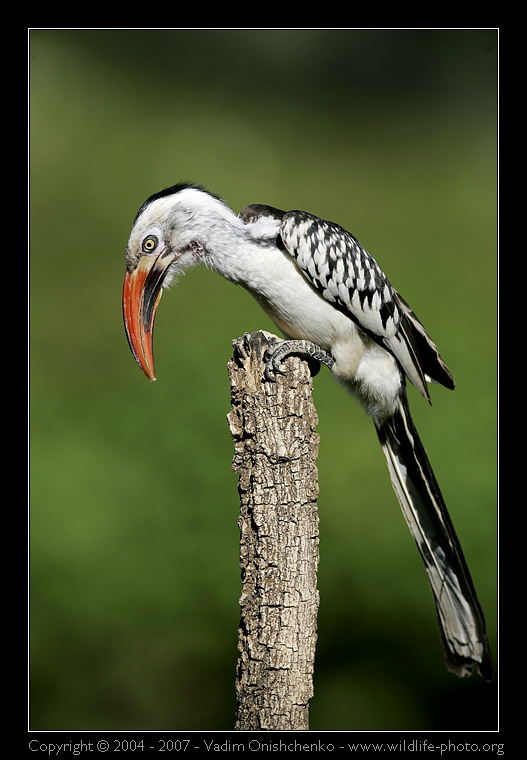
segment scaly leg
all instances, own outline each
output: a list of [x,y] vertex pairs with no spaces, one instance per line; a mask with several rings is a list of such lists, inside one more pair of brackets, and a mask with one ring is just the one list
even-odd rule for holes
[[[331,369],[335,361],[333,357],[314,343],[306,340],[285,340],[274,346],[268,348],[265,354],[266,364],[264,372],[264,376],[267,381],[273,381],[275,376],[280,370],[280,365],[287,356],[294,354],[304,357],[309,361],[310,359],[324,364]],[[317,370],[312,374],[316,374]]]

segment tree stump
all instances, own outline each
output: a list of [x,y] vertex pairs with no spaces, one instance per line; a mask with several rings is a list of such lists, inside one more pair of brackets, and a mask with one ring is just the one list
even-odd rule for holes
[[232,408],[228,420],[234,443],[233,470],[239,474],[240,516],[241,617],[238,632],[239,657],[236,676],[237,714],[236,730],[309,730],[309,701],[313,694],[313,679],[319,597],[317,587],[319,540],[317,503],[318,485],[317,461],[319,440],[316,430],[318,418],[312,399],[312,378],[308,363],[295,356],[288,357],[274,383],[263,378],[265,349],[280,339],[266,333],[257,332],[234,341],[234,357],[229,363]]

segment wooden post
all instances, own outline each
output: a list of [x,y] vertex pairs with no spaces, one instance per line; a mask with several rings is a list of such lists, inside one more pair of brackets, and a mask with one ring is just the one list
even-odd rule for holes
[[235,449],[232,468],[239,474],[240,515],[241,617],[238,632],[239,657],[236,676],[237,714],[236,730],[309,730],[309,701],[313,694],[313,678],[318,609],[317,572],[319,556],[318,514],[317,509],[318,481],[316,464],[319,442],[316,427],[318,420],[311,394],[312,380],[309,365],[298,357],[290,356],[273,383],[263,378],[265,348],[279,339],[266,333],[257,332],[234,341],[234,357],[229,363],[232,408],[228,418]]

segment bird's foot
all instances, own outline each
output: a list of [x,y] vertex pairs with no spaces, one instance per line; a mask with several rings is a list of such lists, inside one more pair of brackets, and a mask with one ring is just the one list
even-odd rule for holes
[[234,349],[235,356],[245,359],[250,352],[250,343],[251,335],[246,331],[243,336],[237,339],[232,340],[232,344]]
[[253,354],[258,362],[263,358],[267,349],[277,342],[277,337],[262,330],[251,333],[246,332],[239,338],[232,341],[235,359],[245,360]]
[[317,374],[320,368],[320,362],[331,368],[334,363],[333,357],[314,343],[304,340],[285,340],[275,345],[267,347],[264,357],[265,363],[264,376],[267,381],[272,382],[275,380],[275,376],[280,372],[280,365],[286,357],[293,354],[299,355],[308,361],[313,376]]

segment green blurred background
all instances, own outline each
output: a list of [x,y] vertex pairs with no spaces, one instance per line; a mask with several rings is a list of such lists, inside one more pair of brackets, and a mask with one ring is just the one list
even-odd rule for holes
[[[484,607],[496,657],[496,300],[496,154],[497,34],[495,30],[200,30],[31,30],[30,34],[30,593],[30,727],[35,730],[232,730],[239,598],[237,478],[231,470],[232,444],[226,418],[230,405],[226,364],[231,355],[231,340],[250,330],[274,329],[247,294],[205,270],[194,270],[164,297],[157,316],[155,347],[157,382],[150,385],[131,357],[123,330],[120,303],[126,241],[135,212],[149,194],[183,179],[203,184],[238,210],[252,201],[308,210],[346,226],[366,246],[428,327],[458,382],[454,394],[436,386],[431,409],[411,388],[411,407],[443,490]],[[320,419],[320,613],[311,730],[495,729],[497,688],[476,678],[460,681],[445,670],[426,576],[395,499],[372,424],[323,370],[315,380],[314,396]]]

